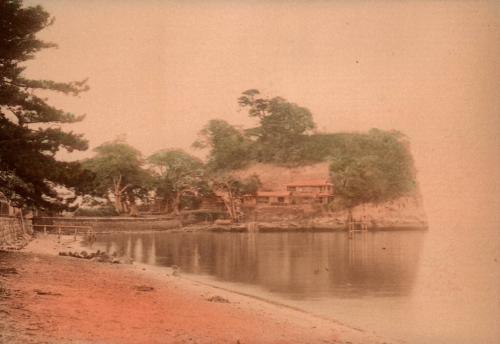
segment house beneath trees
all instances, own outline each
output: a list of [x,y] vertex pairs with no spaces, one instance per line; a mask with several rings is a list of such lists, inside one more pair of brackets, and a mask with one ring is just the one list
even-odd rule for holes
[[244,205],[248,205],[248,204],[256,206],[259,205],[287,205],[292,203],[290,192],[286,191],[258,191],[256,195],[245,195],[243,201]]
[[281,206],[307,204],[326,204],[333,200],[334,196],[333,184],[329,180],[321,179],[317,179],[313,180],[299,180],[286,184],[285,185],[286,190],[282,191],[258,191],[256,195],[245,195],[243,198],[243,206],[250,207],[269,206],[276,205]]
[[302,180],[293,182],[286,185],[287,191],[291,193],[294,200],[295,204],[305,204],[315,203],[326,204],[333,200],[334,195],[333,184],[329,180],[321,179],[314,180]]

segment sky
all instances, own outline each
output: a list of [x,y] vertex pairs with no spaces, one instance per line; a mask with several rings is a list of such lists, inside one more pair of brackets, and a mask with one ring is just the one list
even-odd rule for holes
[[[210,118],[220,118],[239,125],[252,125],[254,120],[238,109],[236,100],[242,91],[255,87],[269,97],[280,96],[310,109],[320,131],[363,131],[374,127],[401,130],[410,138],[425,202],[431,217],[456,212],[458,206],[472,216],[498,216],[500,170],[500,3],[492,1],[227,1],[112,1],[28,0],[25,4],[40,4],[56,18],[55,24],[40,34],[43,39],[58,43],[60,48],[42,51],[28,66],[27,76],[62,81],[87,79],[91,90],[77,98],[49,94],[49,102],[75,113],[88,115],[83,122],[71,125],[71,130],[85,134],[92,148],[125,133],[128,142],[147,155],[161,148],[182,148],[188,151],[198,132]],[[89,151],[82,154],[60,156],[66,160],[90,156]]]

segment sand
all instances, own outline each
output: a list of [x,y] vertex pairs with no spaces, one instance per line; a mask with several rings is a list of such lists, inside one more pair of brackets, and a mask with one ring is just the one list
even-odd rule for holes
[[234,343],[389,343],[374,335],[327,319],[323,319],[291,308],[196,282],[175,273],[172,269],[133,264],[119,264],[103,263],[70,257],[57,256],[58,251],[81,250],[79,242],[71,242],[71,237],[63,237],[62,244],[58,244],[55,236],[41,237],[33,241],[21,252],[0,252],[0,343]]

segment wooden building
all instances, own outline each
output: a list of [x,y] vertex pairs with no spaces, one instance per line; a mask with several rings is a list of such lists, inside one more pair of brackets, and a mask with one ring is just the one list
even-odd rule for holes
[[321,179],[317,179],[315,180],[301,180],[286,184],[287,191],[291,193],[293,200],[293,204],[302,204],[317,203],[326,204],[333,200],[334,195],[333,184],[329,180]]
[[291,193],[286,191],[258,191],[257,194],[256,198],[257,204],[261,204],[282,205],[286,205],[291,204]]
[[334,195],[333,188],[333,184],[326,180],[302,180],[286,184],[286,191],[258,191],[256,195],[245,195],[243,198],[243,206],[250,207],[266,206],[277,205],[281,206],[319,203],[320,204],[326,204],[333,200]]

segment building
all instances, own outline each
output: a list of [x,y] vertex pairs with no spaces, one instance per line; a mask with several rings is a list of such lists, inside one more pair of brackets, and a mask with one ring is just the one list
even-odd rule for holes
[[287,191],[291,193],[293,199],[292,203],[297,204],[304,204],[317,203],[326,204],[333,200],[334,195],[333,184],[327,180],[323,179],[317,179],[313,180],[301,180],[286,184]]
[[320,204],[326,204],[333,200],[334,195],[333,188],[333,184],[326,180],[302,180],[285,184],[286,191],[258,191],[256,195],[245,195],[243,198],[243,205],[247,207],[253,207],[274,205],[287,206],[285,205],[307,204],[311,204],[315,203]]
[[291,193],[287,191],[258,191],[256,197],[256,203],[259,204],[283,205],[287,205],[292,203],[291,197]]
[[200,211],[201,210],[212,211],[222,211],[226,210],[225,202],[224,202],[223,198],[219,195],[212,195],[210,196],[206,196],[202,198],[201,203],[199,206]]

